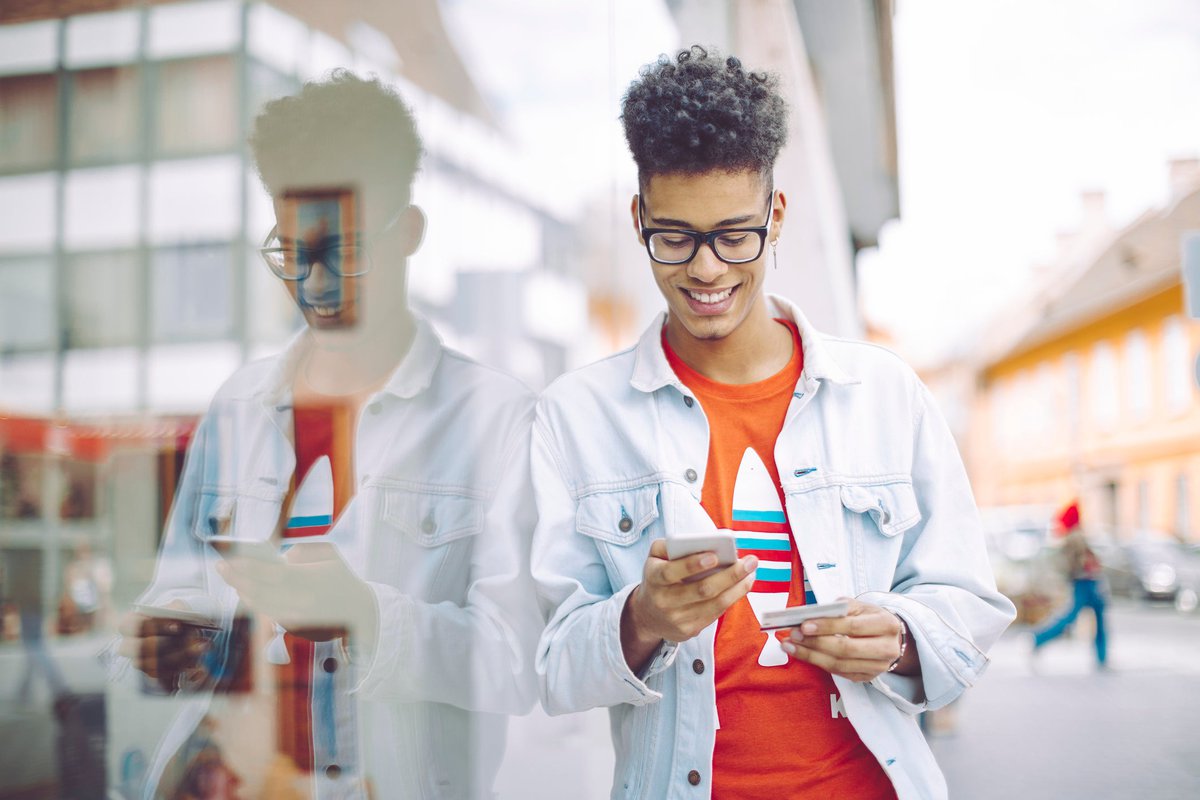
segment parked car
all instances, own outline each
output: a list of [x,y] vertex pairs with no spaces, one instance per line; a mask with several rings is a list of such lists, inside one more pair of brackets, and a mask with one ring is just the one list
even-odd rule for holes
[[1185,556],[1177,568],[1178,576],[1178,589],[1175,596],[1175,607],[1182,613],[1192,613],[1200,609],[1200,544],[1194,543],[1183,547]]
[[1142,600],[1175,601],[1180,587],[1180,571],[1187,571],[1189,555],[1184,545],[1162,534],[1142,532],[1125,541],[1114,542],[1109,540],[1092,541],[1091,544],[1101,563],[1112,595]]
[[1057,549],[1050,544],[1049,523],[1053,510],[1050,506],[1000,506],[981,509],[981,520],[998,589],[1012,600],[1017,609],[1017,622],[1032,625],[1040,623],[1065,602],[1068,588],[1059,563]]

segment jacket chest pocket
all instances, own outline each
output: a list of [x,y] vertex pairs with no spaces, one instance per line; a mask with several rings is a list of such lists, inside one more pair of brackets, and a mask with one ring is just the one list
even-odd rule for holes
[[660,519],[659,488],[656,484],[633,489],[590,494],[580,498],[576,516],[576,525],[578,532],[593,539],[605,566],[614,593],[630,583],[640,581],[651,541],[661,536],[661,525],[654,524]]
[[845,485],[840,487],[840,498],[843,511],[843,522],[849,536],[855,570],[856,591],[890,591],[893,587],[895,571],[903,550],[903,533],[917,525],[922,517],[912,484],[908,480],[881,484]]
[[478,498],[457,493],[396,488],[380,489],[380,500],[382,523],[377,535],[371,536],[362,568],[368,579],[391,585],[429,602],[464,602],[471,578],[471,552],[484,521],[484,502]]

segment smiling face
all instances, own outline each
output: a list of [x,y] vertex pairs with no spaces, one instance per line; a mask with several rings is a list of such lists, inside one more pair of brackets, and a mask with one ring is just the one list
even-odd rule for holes
[[424,231],[424,214],[415,206],[407,206],[398,212],[394,198],[361,191],[334,189],[289,191],[273,199],[279,243],[293,254],[289,268],[308,272],[304,279],[282,281],[312,331],[318,334],[367,336],[380,335],[381,327],[406,316],[406,259],[418,248]]
[[[749,337],[770,327],[762,288],[769,245],[779,236],[787,200],[780,191],[773,193],[758,171],[720,172],[654,175],[646,184],[642,200],[645,228],[670,228],[703,232],[719,229],[763,226],[771,201],[770,226],[762,252],[756,260],[742,264],[729,264],[717,258],[711,247],[703,244],[689,262],[670,265],[651,261],[654,277],[668,304],[668,335],[673,343],[703,343],[732,337]],[[632,208],[634,226],[641,241],[637,197]]]

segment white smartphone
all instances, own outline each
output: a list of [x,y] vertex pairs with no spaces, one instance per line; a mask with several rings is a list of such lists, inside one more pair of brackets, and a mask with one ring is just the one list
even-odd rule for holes
[[132,610],[137,614],[147,617],[175,621],[202,628],[220,628],[219,622],[208,615],[189,610],[142,604],[134,604]]
[[836,617],[844,616],[847,612],[849,607],[848,602],[843,601],[833,603],[804,605],[763,612],[760,619],[760,631],[770,631],[796,627],[808,619]]
[[225,535],[208,536],[205,541],[211,545],[218,554],[225,558],[235,557],[254,560],[263,563],[280,564],[284,563],[280,547],[267,541],[252,540]]
[[715,533],[693,534],[677,534],[666,539],[669,560],[677,560],[697,553],[712,552],[717,556],[718,562],[715,567],[684,579],[685,584],[701,580],[734,564],[737,560],[737,551],[735,537],[731,531],[722,530]]

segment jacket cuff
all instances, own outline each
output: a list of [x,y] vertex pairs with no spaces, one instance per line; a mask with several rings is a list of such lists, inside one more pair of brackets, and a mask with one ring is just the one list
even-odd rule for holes
[[367,582],[376,605],[376,629],[366,641],[355,642],[351,641],[347,649],[350,661],[362,677],[350,692],[368,696],[386,686],[390,695],[404,689],[395,685],[395,681],[406,681],[411,671],[404,666],[411,656],[410,648],[415,627],[415,610],[413,600],[394,587],[381,583]]
[[633,672],[627,664],[622,647],[620,626],[624,608],[637,584],[632,584],[621,589],[607,601],[602,622],[602,627],[610,669],[630,690],[617,702],[626,702],[637,706],[650,704],[662,699],[662,694],[649,687],[646,680],[673,665],[678,649],[677,644],[664,641],[640,675]]
[[870,684],[891,700],[899,709],[911,714],[942,707],[956,699],[982,676],[989,662],[987,657],[970,639],[954,630],[932,608],[902,594],[883,592],[868,592],[858,596],[858,600],[880,606],[900,616],[908,627],[910,645],[917,648],[921,669],[920,676],[907,676],[884,673],[872,680]]

